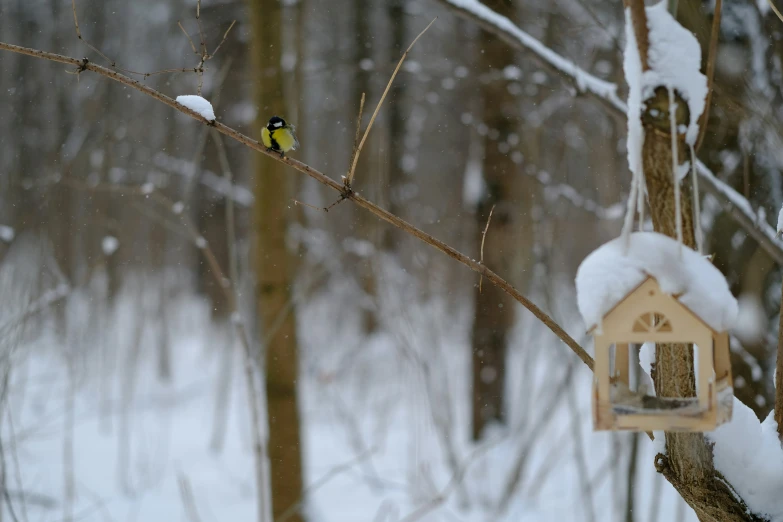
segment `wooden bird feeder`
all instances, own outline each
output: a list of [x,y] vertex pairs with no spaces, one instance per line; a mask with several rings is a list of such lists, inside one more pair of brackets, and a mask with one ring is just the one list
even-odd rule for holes
[[[674,296],[665,294],[654,277],[649,276],[603,316],[602,322],[591,329],[595,343],[595,355],[593,401],[594,428],[598,430],[661,431],[711,431],[718,425],[730,420],[732,412],[733,388],[729,355],[728,333],[714,330]],[[644,342],[694,344],[694,367],[696,382],[696,397],[663,398],[646,395],[642,389],[631,390],[630,359],[630,345]],[[634,350],[634,363],[638,365],[638,351]]]

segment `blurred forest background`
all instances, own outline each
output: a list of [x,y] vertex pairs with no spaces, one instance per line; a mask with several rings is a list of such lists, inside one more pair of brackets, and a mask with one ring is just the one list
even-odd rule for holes
[[[122,85],[57,64],[7,53],[0,55],[0,316],[2,520],[255,520],[258,498],[243,346],[235,325],[247,327],[251,357],[265,369],[254,380],[262,402],[260,427],[270,464],[263,476],[261,505],[269,520],[370,521],[696,520],[693,513],[652,467],[653,445],[639,434],[591,433],[589,392],[592,376],[560,341],[505,294],[459,264],[347,202],[326,213],[292,201],[324,208],[336,199],[331,190]],[[360,97],[366,92],[365,125],[404,49],[435,16],[439,18],[406,59],[364,147],[353,186],[359,193],[477,260],[489,212],[494,209],[484,248],[484,262],[552,315],[583,346],[589,341],[575,306],[573,275],[584,256],[620,231],[630,179],[625,152],[626,122],[595,101],[575,94],[573,86],[436,0],[202,0],[199,21],[211,53],[236,19],[219,51],[206,64],[201,94],[212,102],[220,121],[253,137],[273,114],[295,123],[302,147],[291,155],[338,179],[348,171]],[[769,223],[783,202],[781,129],[781,24],[761,1],[724,0],[712,111],[700,159],[751,202]],[[706,247],[740,299],[744,325],[732,339],[736,394],[762,418],[771,410],[780,276],[773,261],[708,195],[703,198]],[[195,0],[76,0],[80,30],[85,39],[123,69],[142,72],[195,67],[199,61],[178,22],[200,47]],[[623,13],[619,0],[486,0],[486,4],[570,61],[625,90],[622,71]],[[109,64],[77,38],[70,0],[0,0],[0,41]],[[678,0],[677,18],[708,47],[713,1]],[[138,79],[170,96],[196,93],[200,79],[194,72],[168,72]]]

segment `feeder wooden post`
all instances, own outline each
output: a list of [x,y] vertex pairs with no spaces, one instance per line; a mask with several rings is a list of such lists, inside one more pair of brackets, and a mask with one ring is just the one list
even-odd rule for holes
[[618,381],[623,383],[627,386],[630,386],[629,371],[629,347],[628,343],[617,343],[615,346],[615,376]]

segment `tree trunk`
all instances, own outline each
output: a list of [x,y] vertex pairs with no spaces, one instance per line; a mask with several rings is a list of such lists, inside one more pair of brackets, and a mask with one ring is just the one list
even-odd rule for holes
[[[489,33],[481,32],[481,48],[484,71],[491,79],[482,85],[483,114],[484,122],[491,131],[498,131],[500,138],[496,141],[486,138],[482,170],[486,189],[476,211],[477,250],[480,249],[483,231],[494,207],[484,246],[483,263],[498,273],[509,273],[516,250],[511,234],[519,224],[513,216],[512,202],[515,180],[518,175],[517,167],[507,153],[501,153],[497,144],[515,128],[506,106],[514,106],[517,102],[509,92],[501,74],[503,69],[514,62],[514,51]],[[472,335],[473,388],[472,399],[473,423],[473,439],[478,441],[487,423],[494,421],[504,422],[505,360],[508,333],[513,325],[515,312],[514,301],[495,285],[475,286],[475,316]],[[513,5],[509,0],[503,0],[500,12],[507,17],[513,13]]]
[[[290,183],[292,179],[284,165],[257,154],[255,174],[255,264],[257,283],[256,293],[261,327],[261,338],[266,340],[265,377],[269,426],[269,450],[272,510],[274,520],[300,500],[303,490],[300,426],[297,403],[298,349],[295,316],[288,304],[291,297],[293,278],[292,264],[285,239],[289,217],[286,213],[292,195]],[[283,81],[279,64],[282,50],[280,29],[282,22],[280,2],[276,0],[258,0],[249,2],[253,31],[253,64],[256,75],[256,103],[259,110],[256,127],[260,129],[273,114],[284,117],[285,101],[282,94]],[[294,522],[304,520],[297,514],[286,519]]]
[[[378,329],[378,320],[376,307],[378,282],[375,273],[377,256],[374,254],[356,259],[357,271],[364,294],[362,314],[363,331],[367,335],[373,334]],[[354,0],[355,12],[354,24],[355,36],[355,63],[359,64],[363,59],[372,59],[374,38],[371,17],[369,13],[370,6],[366,0]],[[359,176],[359,186],[368,190],[383,190],[382,185],[373,183],[368,177],[377,171],[377,140],[371,135],[357,165]],[[369,73],[360,67],[356,67],[354,82],[354,92],[349,105],[357,108],[363,93],[366,97],[365,102],[370,114],[373,103]],[[378,246],[378,235],[383,227],[376,219],[369,219],[365,216],[358,216],[357,231],[360,238]],[[352,116],[358,118],[358,112]]]
[[[727,486],[726,481],[714,467],[711,447],[702,433],[672,433],[666,432],[666,455],[656,455],[655,468],[664,475],[696,513],[700,521],[731,521],[762,520],[749,513],[746,504]],[[645,130],[643,149],[643,162],[652,220],[655,230],[670,237],[676,237],[676,223],[668,90],[661,85],[645,103],[642,118]],[[691,345],[659,344],[656,348],[656,362],[652,372],[656,393],[661,397],[695,396],[695,382],[693,368],[693,351]],[[686,184],[681,191],[681,204],[683,243],[689,247],[695,247],[692,213],[692,195]],[[625,5],[630,8],[638,43],[646,42],[647,26],[643,0],[626,0]],[[684,100],[676,95],[676,126],[687,125],[689,118]],[[678,156],[682,164],[689,156],[684,143],[678,139]],[[642,55],[643,68],[647,69],[646,56]],[[646,51],[646,45],[640,45],[638,49]]]

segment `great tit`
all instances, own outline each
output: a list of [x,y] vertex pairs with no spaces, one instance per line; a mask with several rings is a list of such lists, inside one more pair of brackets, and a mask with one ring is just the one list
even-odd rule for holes
[[264,146],[279,153],[283,156],[285,152],[299,148],[299,142],[296,136],[294,127],[286,123],[285,119],[275,116],[273,116],[262,130],[261,136]]

